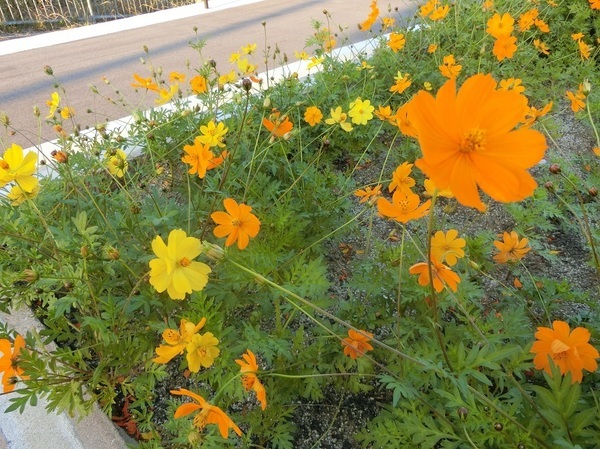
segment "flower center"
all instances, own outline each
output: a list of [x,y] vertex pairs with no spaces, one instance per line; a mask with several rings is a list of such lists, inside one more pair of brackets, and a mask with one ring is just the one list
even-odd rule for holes
[[191,260],[186,257],[183,257],[179,262],[179,266],[184,267],[186,267],[190,265],[191,264]]
[[475,128],[465,133],[459,145],[459,150],[465,153],[468,153],[481,150],[485,144],[485,130]]
[[563,359],[567,357],[567,351],[571,348],[559,339],[555,339],[551,344],[552,358],[554,360],[558,360]]
[[402,213],[406,214],[409,210],[409,202],[407,198],[403,198],[405,199],[402,199],[397,202],[398,209],[400,209]]
[[10,168],[9,164],[5,161],[4,160],[0,160],[0,168],[4,169],[6,170]]
[[208,415],[208,410],[203,409],[202,411],[201,411],[194,417],[193,422],[194,426],[201,430],[206,426]]
[[255,381],[255,377],[253,376],[247,375],[243,375],[241,381],[242,379],[242,384],[245,390],[250,390],[254,385]]
[[239,227],[241,224],[240,220],[236,218],[233,218],[231,222],[232,226]]

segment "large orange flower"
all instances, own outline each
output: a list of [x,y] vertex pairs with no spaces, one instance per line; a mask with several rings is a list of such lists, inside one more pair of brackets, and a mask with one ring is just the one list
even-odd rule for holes
[[242,355],[243,360],[237,358],[236,363],[240,365],[240,370],[242,374],[241,378],[243,387],[247,392],[251,389],[255,391],[257,398],[261,404],[262,411],[266,408],[267,404],[265,388],[256,375],[256,373],[259,369],[255,355],[248,349],[245,354]]
[[228,438],[229,428],[232,428],[237,435],[241,436],[241,431],[237,425],[233,422],[229,416],[218,407],[211,405],[201,396],[181,387],[179,390],[170,390],[171,394],[188,396],[193,399],[196,403],[185,403],[178,407],[174,415],[175,420],[197,411],[199,412],[194,418],[193,423],[198,429],[203,430],[206,424],[217,424],[219,428],[220,433],[223,438]]
[[9,339],[4,339],[0,340],[0,353],[2,353],[2,357],[0,357],[0,373],[3,373],[2,383],[4,394],[14,390],[19,377],[23,379],[28,379],[29,377],[23,375],[24,370],[18,367],[18,363],[20,352],[25,346],[25,341],[21,335],[16,335],[12,349]]
[[344,354],[348,356],[354,360],[358,357],[363,356],[368,351],[373,350],[373,346],[369,342],[373,336],[373,334],[362,330],[358,332],[352,329],[348,329],[348,337],[342,340],[342,344],[344,347]]
[[244,204],[239,204],[231,198],[224,199],[224,205],[227,212],[218,211],[211,214],[211,218],[219,225],[212,231],[217,238],[228,236],[224,246],[230,246],[237,241],[237,245],[240,250],[245,249],[249,242],[249,238],[257,235],[260,229],[260,222],[256,216],[251,213],[252,208]]
[[547,147],[545,137],[537,131],[530,129],[513,129],[524,117],[528,109],[526,97],[512,90],[497,90],[495,80],[489,75],[478,74],[469,78],[456,93],[456,81],[452,78],[442,86],[435,98],[426,91],[420,91],[409,104],[409,120],[417,131],[423,157],[416,161],[416,165],[429,176],[440,189],[450,189],[461,204],[481,210],[486,210],[478,191],[478,187],[494,199],[503,202],[519,201],[531,195],[538,184],[526,170],[541,160]]
[[593,373],[597,368],[596,359],[600,357],[598,350],[588,343],[591,334],[586,328],[578,327],[571,332],[569,325],[565,322],[556,320],[552,323],[552,328],[538,327],[535,336],[537,340],[532,347],[531,352],[536,354],[533,360],[536,369],[543,369],[551,376],[550,359],[559,368],[562,375],[570,371],[573,383],[582,381],[583,369]]

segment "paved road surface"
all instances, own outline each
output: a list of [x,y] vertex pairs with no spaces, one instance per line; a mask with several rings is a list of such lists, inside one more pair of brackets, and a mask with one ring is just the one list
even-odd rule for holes
[[[133,72],[148,77],[150,71],[140,63],[140,58],[148,58],[155,67],[162,66],[165,72],[179,71],[190,75],[194,72],[186,69],[186,60],[190,60],[192,69],[198,66],[198,54],[187,44],[196,38],[193,27],[198,27],[198,37],[208,40],[202,56],[216,60],[221,72],[228,72],[232,67],[228,60],[230,54],[248,43],[257,43],[256,63],[260,63],[265,40],[262,22],[266,22],[266,40],[273,49],[276,45],[293,60],[294,50],[303,50],[306,39],[312,34],[311,19],[324,20],[323,9],[330,11],[332,28],[346,27],[350,42],[360,41],[369,36],[357,30],[357,24],[366,18],[369,12],[369,0],[266,0],[256,3],[108,35],[0,56],[0,110],[7,113],[13,126],[18,130],[17,134],[8,137],[0,127],[0,145],[5,148],[14,141],[25,148],[57,137],[55,132],[43,122],[48,110],[46,103],[53,90],[53,79],[44,73],[43,66],[51,66],[57,79],[66,90],[66,98],[77,114],[77,121],[84,126],[92,126],[97,123],[129,115],[136,106],[146,107],[152,104],[154,98],[144,98],[143,92],[136,94],[130,86]],[[108,97],[116,98],[113,88],[123,92],[130,101],[130,105],[126,107],[111,104],[89,89],[92,84]],[[401,14],[406,16],[412,8],[409,0],[386,0],[392,7],[392,15],[399,19]],[[33,115],[33,105],[40,106],[42,126]],[[112,81],[110,87],[103,83],[103,76]],[[149,49],[149,57],[142,51],[145,44]],[[382,15],[387,13],[382,5]],[[259,71],[263,71],[265,66],[259,66]],[[397,7],[400,13],[393,11]]]

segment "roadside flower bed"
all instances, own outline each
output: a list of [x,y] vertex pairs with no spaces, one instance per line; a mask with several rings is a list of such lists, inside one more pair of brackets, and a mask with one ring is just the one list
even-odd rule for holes
[[[13,394],[10,410],[21,410],[45,396],[51,410],[85,414],[96,402],[144,448],[209,447],[444,447],[586,448],[600,440],[600,409],[596,402],[600,285],[598,184],[600,180],[599,98],[600,4],[588,0],[425,2],[412,18],[404,18],[375,1],[359,29],[377,44],[370,55],[357,52],[351,61],[334,57],[340,34],[328,28],[328,13],[296,57],[306,62],[307,79],[289,71],[277,85],[259,75],[260,60],[287,55],[258,55],[256,42],[235,50],[225,71],[209,60],[185,72],[167,68],[132,74],[131,89],[169,106],[138,114],[127,138],[98,124],[96,139],[80,133],[65,90],[49,92],[46,121],[57,133],[61,147],[47,160],[6,140],[0,163],[1,208],[0,251],[2,310],[30,306],[45,328],[22,336],[7,328],[0,329],[0,364],[3,392]],[[365,419],[348,432],[338,417],[353,418],[345,405],[348,399],[360,404],[367,397],[374,403]],[[323,416],[317,440],[305,438],[301,425],[303,413]],[[560,146],[569,121],[579,126],[575,153]],[[56,176],[38,177],[38,164],[48,165]],[[12,127],[8,116],[1,116],[8,140]],[[141,149],[141,157],[127,158],[131,148]],[[192,45],[203,62],[201,41]],[[189,95],[202,102],[192,107]]]

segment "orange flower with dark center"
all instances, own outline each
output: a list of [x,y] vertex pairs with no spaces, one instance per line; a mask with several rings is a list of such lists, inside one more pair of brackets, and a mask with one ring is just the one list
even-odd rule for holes
[[431,261],[431,273],[434,281],[431,281],[429,270],[429,264],[422,262],[415,264],[409,268],[409,274],[419,274],[418,281],[419,285],[423,286],[427,286],[432,282],[434,290],[438,293],[442,291],[446,284],[452,291],[456,292],[458,283],[460,283],[460,277],[448,267],[437,260],[432,258]]
[[552,328],[544,327],[538,327],[535,336],[537,340],[530,349],[535,355],[533,362],[536,369],[543,369],[552,377],[551,363],[557,366],[562,375],[571,372],[572,383],[581,382],[584,369],[590,372],[596,371],[597,367],[596,359],[600,357],[598,350],[588,343],[591,333],[583,327],[577,327],[571,332],[568,323],[557,320],[552,323]]
[[519,201],[531,195],[537,186],[536,182],[526,170],[541,160],[547,147],[545,138],[540,132],[530,129],[512,129],[524,119],[527,109],[527,98],[514,90],[496,90],[496,81],[489,75],[478,74],[469,78],[456,93],[456,81],[452,78],[442,86],[435,98],[426,91],[420,91],[409,103],[408,117],[412,125],[417,131],[423,157],[414,163],[441,189],[450,189],[461,204],[484,211],[485,207],[479,195],[478,187],[497,201],[508,202]]
[[394,191],[391,202],[384,198],[380,198],[377,202],[377,206],[378,210],[382,216],[395,220],[402,223],[406,223],[409,221],[420,218],[428,214],[431,200],[427,200],[424,204],[420,204],[420,200],[419,195],[398,189]]
[[512,233],[504,232],[503,237],[503,241],[493,241],[495,247],[501,252],[492,258],[499,263],[515,262],[521,260],[527,252],[528,252],[532,249],[528,247],[528,238],[519,239],[518,234],[514,231],[510,231]]
[[177,419],[198,411],[198,413],[193,419],[194,426],[201,430],[208,424],[217,424],[222,437],[228,439],[229,428],[232,428],[237,435],[241,436],[242,433],[238,426],[234,423],[228,415],[219,408],[208,403],[203,397],[188,390],[180,388],[179,390],[170,390],[171,394],[188,396],[193,399],[196,403],[185,403],[178,407],[173,417]]
[[4,393],[12,392],[15,388],[16,383],[19,377],[22,379],[28,379],[29,377],[23,375],[24,371],[22,368],[18,367],[18,363],[21,350],[25,347],[25,341],[21,335],[17,335],[11,349],[11,342],[7,339],[0,339],[0,353],[2,353],[2,357],[0,357],[0,371],[3,375],[2,381]]
[[237,245],[240,250],[245,249],[249,242],[250,237],[255,237],[258,233],[260,229],[260,222],[256,216],[251,213],[252,208],[244,204],[239,204],[231,198],[224,199],[224,205],[227,212],[218,211],[211,214],[211,217],[218,226],[213,231],[214,235],[219,238],[228,236],[224,246],[232,246],[237,240]]
[[373,346],[368,342],[373,338],[373,334],[362,330],[358,332],[352,329],[348,329],[348,337],[342,340],[342,344],[344,347],[344,354],[348,356],[354,360],[358,357],[363,356],[368,351],[373,350]]
[[267,404],[265,388],[256,375],[256,372],[260,370],[257,364],[255,355],[248,349],[245,354],[242,355],[243,360],[237,358],[236,363],[240,365],[240,369],[242,374],[242,385],[247,392],[251,389],[255,391],[257,398],[261,404],[262,411],[266,408]]

